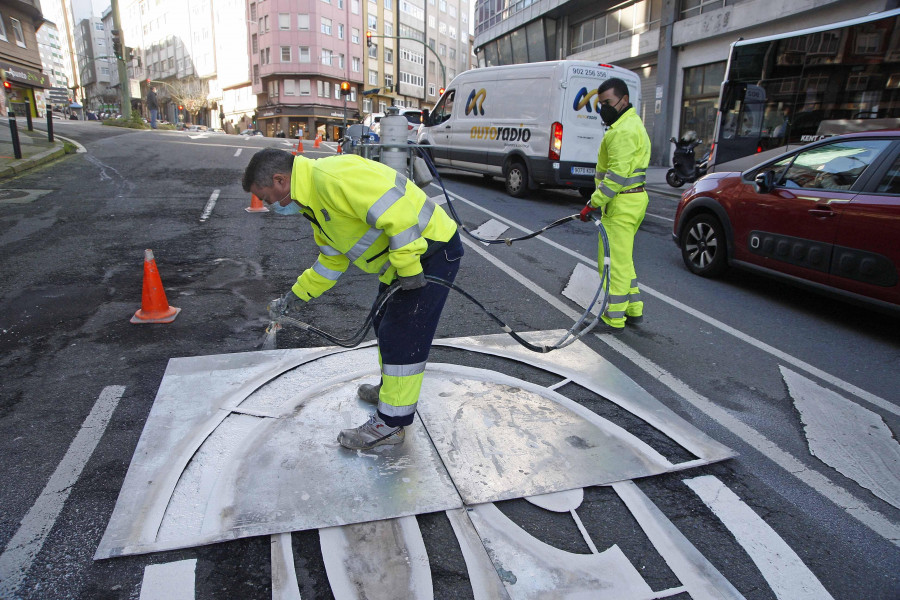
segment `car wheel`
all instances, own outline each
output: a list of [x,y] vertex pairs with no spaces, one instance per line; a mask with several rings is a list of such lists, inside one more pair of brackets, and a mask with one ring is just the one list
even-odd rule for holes
[[684,264],[692,273],[705,277],[715,277],[722,274],[727,267],[727,243],[723,225],[716,217],[710,214],[701,214],[692,218],[682,231],[680,243]]
[[505,179],[505,185],[507,193],[512,196],[518,198],[524,197],[528,191],[527,167],[521,162],[516,160],[508,163]]

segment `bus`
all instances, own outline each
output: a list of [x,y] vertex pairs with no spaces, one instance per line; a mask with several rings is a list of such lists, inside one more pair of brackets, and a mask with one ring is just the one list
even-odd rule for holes
[[734,42],[732,46],[721,91],[710,161],[711,170],[741,171],[794,147],[833,135],[858,131],[900,128],[900,8],[838,23],[772,36]]

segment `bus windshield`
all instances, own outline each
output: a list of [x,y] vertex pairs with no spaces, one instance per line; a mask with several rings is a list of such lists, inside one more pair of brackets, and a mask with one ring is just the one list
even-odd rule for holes
[[770,150],[783,150],[832,135],[863,130],[900,128],[900,11],[894,10],[869,20],[835,25],[829,28],[734,43],[720,97],[720,111],[716,133],[715,164],[720,165]]

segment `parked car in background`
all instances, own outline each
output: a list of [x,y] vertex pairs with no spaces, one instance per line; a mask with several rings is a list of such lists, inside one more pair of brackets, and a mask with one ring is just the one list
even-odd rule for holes
[[423,122],[423,111],[420,109],[408,109],[401,109],[399,114],[407,119],[408,123],[408,128],[407,132],[409,141],[415,142],[417,141],[417,137]]
[[263,136],[263,135],[262,131],[253,129],[246,129],[242,131],[241,130],[240,135],[253,136]]
[[688,269],[699,276],[714,277],[733,266],[781,277],[849,298],[863,300],[891,310],[900,309],[900,158],[900,130],[853,133],[822,140],[781,155],[743,172],[718,172],[705,176],[684,192],[676,211],[672,236]]

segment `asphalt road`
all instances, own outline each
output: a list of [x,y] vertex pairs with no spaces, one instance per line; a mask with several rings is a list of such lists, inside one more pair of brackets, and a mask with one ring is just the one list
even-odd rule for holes
[[[263,340],[265,302],[280,295],[317,254],[305,222],[270,214],[248,215],[249,197],[240,189],[241,172],[255,149],[271,146],[289,149],[288,140],[113,129],[91,122],[57,122],[56,134],[77,140],[88,150],[3,183],[0,188],[33,191],[33,202],[0,205],[0,504],[0,577],[17,580],[15,598],[138,598],[147,566],[196,558],[196,598],[272,598],[269,538],[251,538],[192,549],[93,561],[169,358],[255,351]],[[675,199],[654,194],[636,242],[635,259],[645,304],[645,323],[618,336],[588,336],[582,341],[687,421],[737,453],[732,460],[637,481],[638,487],[742,596],[752,599],[822,597],[817,584],[834,598],[900,598],[900,510],[896,504],[896,432],[900,431],[900,320],[755,275],[733,272],[716,281],[690,275],[670,237]],[[579,307],[561,295],[577,265],[596,261],[597,237],[594,227],[573,222],[526,243],[490,247],[470,243],[457,282],[518,331],[566,328]],[[500,181],[447,171],[443,179],[465,224],[474,230],[492,219],[530,230],[579,210],[584,201],[575,193],[546,191],[521,200],[507,196]],[[617,545],[654,591],[671,590],[678,599],[679,578],[610,487],[588,488],[578,514],[599,551]],[[439,513],[417,516],[431,566],[435,598],[473,598],[466,565],[446,515]],[[359,326],[374,297],[376,283],[365,274],[348,272],[332,292],[307,306],[303,317],[327,330],[348,334]],[[591,551],[568,513],[549,513],[519,499],[498,504],[520,527],[550,546],[580,555]],[[774,537],[757,553],[748,533],[731,529],[728,513],[715,513],[685,481],[713,476],[769,526]],[[143,249],[153,249],[170,303],[183,311],[171,326],[134,326],[127,321],[140,304]],[[302,598],[332,597],[316,531],[294,532],[294,562]],[[65,463],[97,401],[111,385],[125,388],[94,448],[85,451],[83,471]],[[496,325],[459,296],[451,296],[436,336],[444,338],[499,333]],[[832,401],[872,420],[862,430],[845,418],[827,424],[800,410],[795,376],[802,379],[816,402]],[[677,453],[666,438],[633,416],[582,398],[582,404],[634,432],[661,452]],[[543,377],[521,365],[436,348],[431,360],[478,366],[530,380]],[[278,334],[278,348],[325,346],[311,334],[287,329]],[[816,441],[841,449],[857,470],[826,457]],[[307,156],[332,155],[333,146],[315,151],[306,143]],[[59,485],[61,463],[71,483]],[[791,551],[788,561],[773,538]]]

